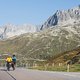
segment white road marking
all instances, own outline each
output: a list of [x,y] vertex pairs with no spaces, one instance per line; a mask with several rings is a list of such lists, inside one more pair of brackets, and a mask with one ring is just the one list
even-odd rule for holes
[[75,77],[80,78],[80,75],[74,74],[62,74],[66,76]]

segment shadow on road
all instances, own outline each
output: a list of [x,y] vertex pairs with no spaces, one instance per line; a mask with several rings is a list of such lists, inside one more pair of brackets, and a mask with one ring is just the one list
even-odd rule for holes
[[8,71],[5,69],[0,69],[0,71]]
[[[0,69],[0,71],[7,71],[7,69]],[[8,71],[12,71],[14,70],[10,70]]]

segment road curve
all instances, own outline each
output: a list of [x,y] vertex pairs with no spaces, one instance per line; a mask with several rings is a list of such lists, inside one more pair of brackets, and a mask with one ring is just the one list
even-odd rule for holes
[[[10,70],[12,71],[6,71],[8,72],[4,71],[1,71],[0,69],[0,80],[80,80],[80,72],[56,72],[50,71],[52,72],[48,71],[44,71],[34,70],[25,69],[21,68],[18,68],[14,71]],[[4,74],[5,76],[6,77],[3,76]],[[1,75],[2,75],[2,76],[1,77]]]

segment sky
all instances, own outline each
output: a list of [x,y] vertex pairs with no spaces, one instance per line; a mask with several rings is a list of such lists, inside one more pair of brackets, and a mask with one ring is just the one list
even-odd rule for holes
[[75,7],[79,5],[80,5],[80,0],[0,0],[0,25],[4,25],[5,24],[10,23],[18,25],[25,24],[30,24],[39,25],[43,24],[46,20],[56,12],[56,10],[64,10]]

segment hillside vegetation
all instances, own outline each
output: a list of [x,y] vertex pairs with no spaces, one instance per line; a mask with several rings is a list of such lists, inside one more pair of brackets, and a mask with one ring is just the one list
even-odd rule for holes
[[[48,60],[50,59],[52,60],[61,55],[65,57],[63,58],[64,57],[59,57],[56,61],[58,62],[59,61],[63,62],[71,59],[80,51],[75,52],[77,51],[70,52],[72,53],[69,52],[68,51],[70,51],[74,49],[78,48],[78,47],[80,43],[80,36],[74,33],[74,31],[70,31],[70,29],[67,29],[73,26],[64,27],[66,26],[58,27],[57,25],[57,28],[52,27],[54,28],[45,29],[44,31],[43,31],[35,33],[34,34],[30,33],[24,34],[20,36],[13,39],[9,39],[4,41],[0,41],[0,52],[3,53],[11,53],[11,54],[15,53],[19,56],[17,57],[24,57],[25,59],[29,58],[38,59]],[[77,23],[77,27],[76,28],[74,24],[74,27],[75,31],[76,31],[80,28],[78,24]],[[68,52],[66,55],[64,54],[67,52]]]

